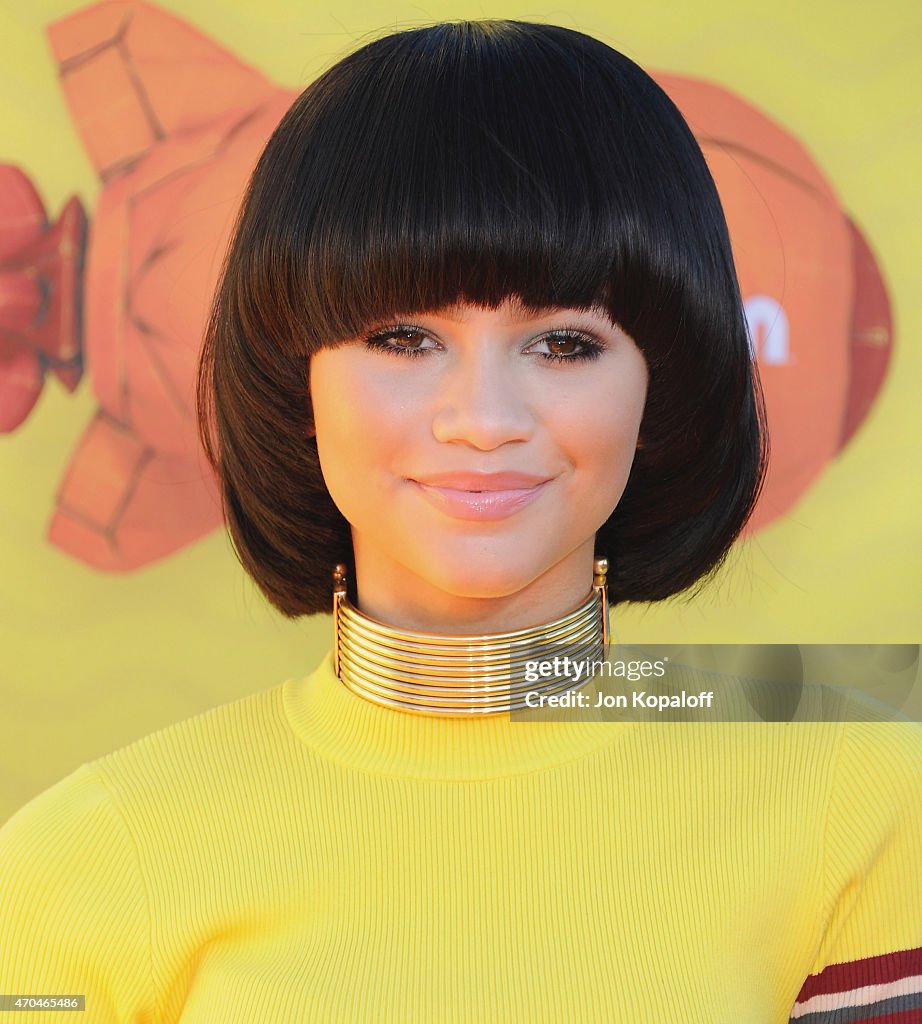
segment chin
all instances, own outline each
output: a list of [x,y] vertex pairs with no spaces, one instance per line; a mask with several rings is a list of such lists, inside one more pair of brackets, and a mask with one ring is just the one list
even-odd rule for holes
[[481,565],[474,560],[470,560],[455,567],[440,564],[438,574],[425,573],[426,578],[437,588],[460,598],[486,599],[507,597],[520,591],[530,583],[533,577],[523,572],[522,564],[505,566],[494,562]]

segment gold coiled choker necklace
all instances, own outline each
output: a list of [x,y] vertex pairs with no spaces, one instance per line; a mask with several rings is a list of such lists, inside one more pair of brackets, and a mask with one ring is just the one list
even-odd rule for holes
[[347,598],[346,566],[339,563],[333,571],[334,673],[347,688],[374,703],[415,714],[435,716],[480,716],[539,706],[534,695],[560,694],[584,686],[593,673],[584,668],[577,674],[572,663],[603,660],[609,641],[609,612],[606,585],[607,558],[595,558],[591,592],[578,607],[554,621],[519,630],[475,635],[448,635],[397,629],[360,612]]

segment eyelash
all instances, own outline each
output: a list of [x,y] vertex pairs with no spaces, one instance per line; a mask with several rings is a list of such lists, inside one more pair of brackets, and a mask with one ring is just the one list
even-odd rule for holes
[[[536,353],[548,362],[567,363],[597,359],[604,352],[604,346],[595,341],[579,329],[564,327],[548,332],[536,341],[550,341],[562,339],[578,341],[582,346],[582,351],[569,355],[563,355],[551,352]],[[417,357],[422,356],[433,349],[409,348],[387,344],[387,339],[401,333],[421,337],[428,336],[427,332],[419,328],[406,325],[396,325],[375,332],[363,339],[366,347],[395,354],[396,356]]]

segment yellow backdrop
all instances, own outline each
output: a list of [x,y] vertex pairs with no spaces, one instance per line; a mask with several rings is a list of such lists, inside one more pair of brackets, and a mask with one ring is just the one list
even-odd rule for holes
[[[690,6],[651,0],[646,4],[498,5],[464,3],[323,5],[291,0],[167,0],[159,6],[177,14],[280,85],[297,91],[369,33],[447,18],[505,17],[554,22],[598,35],[650,70],[706,78],[760,109],[805,145],[872,247],[889,293],[895,328],[891,364],[878,398],[857,433],[792,509],[739,548],[720,581],[694,602],[619,609],[612,618],[616,638],[627,642],[908,643],[919,640],[920,587],[919,382],[922,377],[922,290],[918,285],[920,139],[918,101],[922,79],[917,50],[922,14],[916,4],[813,3],[794,5],[706,0]],[[75,438],[83,431],[97,404],[85,377],[73,394],[49,378],[31,415],[14,431],[0,437],[0,697],[5,740],[0,747],[0,820],[76,766],[190,714],[310,671],[329,645],[330,619],[286,621],[271,610],[239,568],[225,539],[217,532],[145,568],[117,575],[94,569],[49,544],[45,532]],[[45,25],[89,5],[62,0],[6,0],[2,17],[4,61],[0,62],[0,161],[27,172],[53,220],[72,194],[92,212],[101,188],[64,101]]]

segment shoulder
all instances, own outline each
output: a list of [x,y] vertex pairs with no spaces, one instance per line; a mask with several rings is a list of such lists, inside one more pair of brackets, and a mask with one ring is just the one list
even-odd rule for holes
[[0,829],[0,847],[2,851],[4,868],[8,870],[14,859],[35,863],[44,860],[53,860],[61,848],[61,837],[68,835],[71,841],[79,841],[81,832],[91,832],[96,835],[103,830],[118,832],[118,819],[109,794],[98,773],[88,764],[85,763],[22,806]]
[[153,986],[148,967],[150,924],[148,897],[136,845],[100,776],[88,765],[83,765],[22,807],[0,829],[0,904],[3,908],[3,925],[0,929],[0,975],[12,992],[82,992],[93,1005],[118,1007],[117,1019],[135,1019],[135,1009],[143,1005],[147,1013],[153,1005]]
[[133,844],[109,791],[92,765],[84,764],[25,804],[0,829],[0,865],[2,869],[2,884],[6,898],[34,904],[54,903],[59,895],[84,893],[87,882],[93,878],[109,884],[131,873],[136,860]]
[[[735,704],[728,720],[676,724],[668,739],[680,760],[675,769],[686,772],[703,787],[748,801],[757,799],[753,811],[773,802],[786,821],[798,820],[805,829],[812,821],[812,832],[821,833],[827,824],[832,847],[849,840],[849,818],[878,833],[894,817],[915,815],[918,823],[922,814],[922,726],[861,692],[824,686],[810,686],[798,694],[797,707],[771,708],[774,717],[763,716],[764,706],[739,708]],[[730,693],[741,704],[738,685]]]
[[117,802],[126,806],[139,805],[150,808],[176,795],[226,788],[244,777],[252,784],[271,770],[271,763],[290,755],[294,740],[284,714],[282,684],[210,709],[161,729],[91,762],[87,765],[103,780]]
[[881,718],[877,720],[845,722],[838,753],[835,784],[830,807],[831,837],[839,846],[876,848],[880,833],[906,827],[911,822],[919,838],[919,846],[922,853],[922,726],[909,720]]
[[[91,833],[99,837],[103,820],[115,831],[118,822],[124,835],[139,842],[153,838],[144,822],[166,823],[183,815],[183,808],[200,808],[203,813],[228,801],[239,803],[249,793],[255,800],[257,791],[278,775],[278,763],[296,755],[297,745],[285,718],[282,693],[284,683],[213,708],[159,730],[85,764],[32,799],[13,816],[1,831],[7,852],[11,843],[35,846],[45,843],[50,858],[57,843],[72,849]],[[107,850],[119,850],[119,842],[108,842]]]

